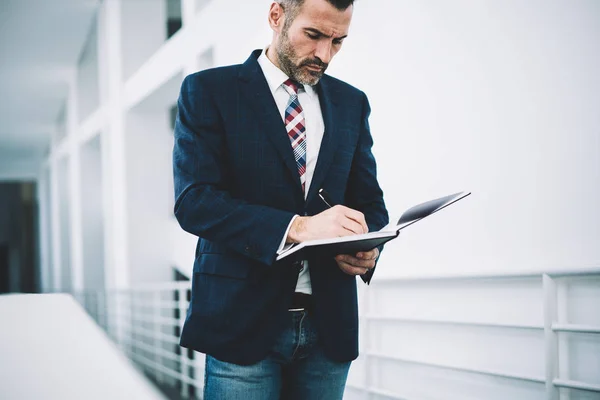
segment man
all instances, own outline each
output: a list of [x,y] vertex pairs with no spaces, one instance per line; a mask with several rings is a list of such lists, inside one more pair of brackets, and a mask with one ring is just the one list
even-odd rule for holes
[[[207,354],[204,399],[342,399],[350,362],[358,356],[358,331],[356,275],[369,283],[380,249],[332,258],[316,258],[294,263],[274,260],[284,246],[312,239],[358,234],[382,228],[389,220],[377,178],[368,121],[370,109],[365,93],[323,73],[348,33],[353,11],[353,0],[281,0],[270,5],[268,20],[274,33],[271,45],[265,51],[256,50],[244,64],[208,70],[185,77],[181,90],[173,156],[176,200],[175,213],[182,228],[199,237],[194,264],[191,301],[181,338],[181,345]],[[323,188],[335,204],[330,208],[317,194]]]

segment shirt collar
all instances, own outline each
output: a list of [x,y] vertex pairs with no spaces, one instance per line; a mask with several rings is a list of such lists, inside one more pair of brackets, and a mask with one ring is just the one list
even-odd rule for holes
[[[257,61],[261,67],[262,70],[271,91],[273,95],[289,77],[280,69],[276,66],[271,61],[266,54],[267,46],[262,52]],[[304,85],[304,91],[312,97],[315,93],[313,87],[308,85]]]

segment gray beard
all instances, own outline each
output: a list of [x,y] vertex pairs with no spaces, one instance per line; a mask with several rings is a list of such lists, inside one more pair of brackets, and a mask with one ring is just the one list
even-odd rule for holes
[[296,57],[292,47],[290,47],[286,32],[284,33],[276,49],[276,52],[281,70],[287,75],[301,84],[306,85],[313,86],[317,84],[325,72],[327,66],[320,64],[324,69],[320,72],[303,71],[302,69],[303,63],[296,65],[293,61]]

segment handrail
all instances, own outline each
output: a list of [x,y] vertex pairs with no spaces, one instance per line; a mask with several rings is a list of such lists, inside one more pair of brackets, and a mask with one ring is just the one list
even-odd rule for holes
[[557,332],[581,333],[600,334],[600,326],[576,325],[578,324],[560,324],[554,323],[556,324],[552,324],[552,329]]
[[408,323],[440,325],[448,325],[467,326],[491,328],[521,329],[536,330],[542,330],[545,328],[541,325],[513,324],[507,324],[490,322],[474,321],[459,321],[436,319],[411,318],[387,316],[366,315],[361,317],[361,318],[372,321],[381,321],[395,323]]
[[191,289],[191,281],[167,281],[169,282],[145,283],[136,285],[129,288],[117,288],[107,289],[106,291],[110,293],[115,293],[119,294],[121,293],[140,292],[157,290],[161,291],[165,291],[185,289]]
[[554,379],[553,384],[558,387],[581,390],[586,391],[592,392],[596,392],[600,393],[600,385],[587,383],[571,380],[558,379]]
[[430,276],[425,275],[417,276],[405,276],[385,277],[373,280],[370,285],[383,285],[403,283],[438,281],[454,281],[477,280],[519,279],[528,278],[541,278],[544,274],[554,278],[579,277],[581,276],[600,275],[600,266],[593,267],[577,269],[562,269],[547,271],[542,270],[536,271],[531,270],[522,272],[499,272],[475,274],[454,274]]

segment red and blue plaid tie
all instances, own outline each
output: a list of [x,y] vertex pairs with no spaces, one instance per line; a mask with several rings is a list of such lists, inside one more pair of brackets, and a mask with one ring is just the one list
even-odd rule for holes
[[298,98],[298,89],[304,87],[290,78],[283,83],[283,86],[290,96],[285,112],[285,123],[287,132],[290,139],[297,166],[303,191],[305,191],[306,173],[306,134],[304,114]]

